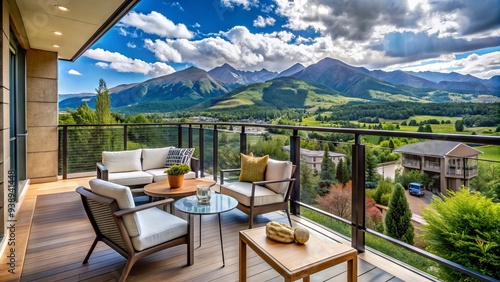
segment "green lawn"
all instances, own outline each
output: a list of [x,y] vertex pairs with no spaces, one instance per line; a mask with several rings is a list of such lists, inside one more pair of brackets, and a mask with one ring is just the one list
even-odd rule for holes
[[482,151],[485,154],[480,154],[479,157],[479,159],[484,160],[489,160],[496,161],[500,162],[500,146],[489,145],[485,145],[487,146],[474,147],[478,150]]

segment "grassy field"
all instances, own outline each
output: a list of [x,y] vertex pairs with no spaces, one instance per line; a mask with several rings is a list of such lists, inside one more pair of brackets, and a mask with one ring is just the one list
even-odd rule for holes
[[486,160],[496,161],[500,162],[500,146],[487,145],[485,146],[476,147],[476,149],[481,151],[485,154],[480,154],[479,157],[479,159]]
[[[419,116],[413,116],[406,120],[408,122],[413,119],[418,122],[431,119],[435,119],[439,121],[443,120],[445,121],[450,120],[452,124],[432,124],[431,126],[433,133],[456,134],[470,135],[474,132],[478,135],[498,135],[495,131],[496,127],[479,127],[465,128],[465,132],[456,132],[454,123],[462,117],[447,117],[439,116],[421,115]],[[500,161],[500,146],[484,146],[476,148],[479,150],[485,153],[478,156],[480,159]],[[304,118],[301,125],[310,126],[329,126],[331,123],[322,123],[316,120],[314,115],[313,117]],[[400,131],[411,132],[418,132],[418,126],[400,126]],[[380,136],[368,136],[364,136],[365,141],[373,144],[377,144]],[[380,122],[385,124],[396,123],[400,124],[403,120],[387,120],[381,119]],[[321,115],[327,115],[330,113],[326,112]],[[358,123],[357,121],[352,123]]]

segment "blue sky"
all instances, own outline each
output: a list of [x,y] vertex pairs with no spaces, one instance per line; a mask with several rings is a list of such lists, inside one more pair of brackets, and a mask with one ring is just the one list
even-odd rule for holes
[[369,69],[456,72],[473,75],[486,79],[500,74],[500,0],[323,0],[218,0],[178,1],[142,0],[137,6],[75,62],[59,61],[59,94],[94,92],[100,78],[105,80],[109,88],[122,84],[133,83],[172,73],[190,66],[195,66],[207,71],[226,62],[238,69],[254,71],[264,68],[278,73],[298,62],[307,66],[327,57],[335,58],[355,66],[362,66]]

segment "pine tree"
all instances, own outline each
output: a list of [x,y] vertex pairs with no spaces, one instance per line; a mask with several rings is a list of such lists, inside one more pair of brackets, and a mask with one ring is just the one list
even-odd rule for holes
[[110,95],[105,81],[101,78],[99,81],[99,85],[96,90],[97,94],[95,108],[96,115],[98,120],[98,123],[103,124],[108,124],[113,123],[113,118],[111,114],[110,105]]
[[376,180],[376,176],[375,178],[376,173],[376,169],[377,161],[375,156],[370,152],[366,154],[366,164],[365,168],[366,172],[366,181],[369,182],[375,182]]
[[389,236],[407,243],[413,245],[414,241],[414,228],[411,221],[412,214],[407,200],[405,194],[404,188],[401,184],[397,183],[394,187],[389,201],[387,213],[384,221],[385,225],[385,233]]
[[321,197],[322,196],[329,192],[330,186],[332,184],[336,183],[335,177],[336,167],[335,169],[335,164],[331,158],[329,154],[329,148],[327,144],[324,144],[323,149],[324,149],[324,153],[321,165],[321,171],[320,176],[319,189],[318,193]]
[[336,173],[337,179],[343,186],[344,189],[346,185],[346,184],[349,180],[350,179],[348,170],[346,162],[345,164],[342,158],[341,158],[338,163]]

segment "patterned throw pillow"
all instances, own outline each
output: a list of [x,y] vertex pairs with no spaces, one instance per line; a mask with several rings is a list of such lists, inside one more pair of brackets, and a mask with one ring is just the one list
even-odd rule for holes
[[240,182],[253,182],[260,181],[264,180],[266,167],[269,158],[268,154],[262,157],[256,157],[245,155],[240,152],[241,160],[241,171],[239,179]]
[[171,148],[168,152],[167,157],[165,162],[165,166],[168,167],[175,164],[186,164],[190,165],[190,160],[194,152],[195,148]]

